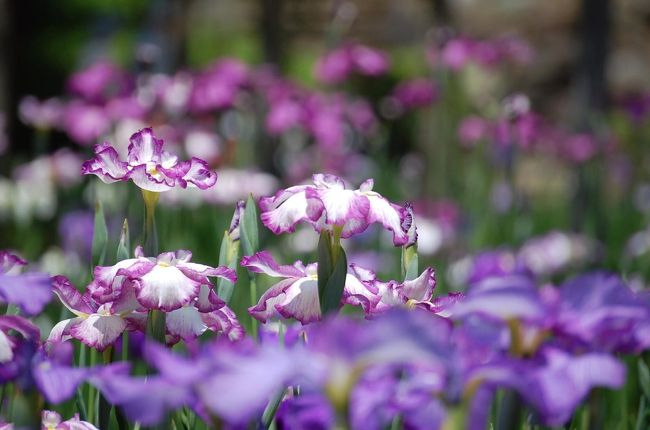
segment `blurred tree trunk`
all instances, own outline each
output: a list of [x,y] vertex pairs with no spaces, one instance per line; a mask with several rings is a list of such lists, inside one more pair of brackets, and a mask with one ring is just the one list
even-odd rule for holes
[[276,65],[280,70],[283,62],[283,41],[281,17],[282,13],[283,0],[261,0],[261,19],[260,26],[264,61],[271,64]]
[[450,6],[448,0],[431,0],[432,8],[434,16],[433,15],[434,22],[437,27],[443,27],[447,26],[452,25],[452,19]]
[[[591,133],[599,144],[603,146],[602,123],[602,117],[607,106],[608,98],[606,69],[608,56],[612,6],[609,0],[582,0],[582,20],[580,28],[581,55],[577,70],[577,100],[578,114],[576,120],[577,131]],[[579,166],[577,173],[577,188],[572,211],[572,223],[574,230],[590,233],[602,242],[606,243],[607,228],[606,211],[602,197],[602,181],[604,164],[601,156]]]

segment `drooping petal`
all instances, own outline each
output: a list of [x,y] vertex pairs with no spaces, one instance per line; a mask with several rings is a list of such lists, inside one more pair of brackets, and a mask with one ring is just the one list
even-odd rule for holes
[[396,246],[401,246],[407,244],[409,237],[408,231],[411,226],[411,222],[406,218],[409,214],[406,209],[397,205],[393,204],[374,191],[367,191],[363,193],[369,201],[368,224],[379,223],[385,228],[393,233],[393,241]]
[[117,315],[107,315],[93,314],[70,328],[70,334],[75,338],[79,340],[86,345],[99,351],[102,351],[115,342],[126,328],[127,324],[123,318]]
[[202,284],[200,288],[200,292],[195,305],[200,312],[210,312],[221,308],[227,304],[220,298],[218,296],[212,287],[205,284]]
[[197,297],[200,291],[200,283],[193,280],[184,275],[182,271],[175,267],[157,264],[147,273],[135,281],[138,285],[137,290],[137,297],[139,302],[148,309],[159,309],[169,312],[182,307]]
[[278,234],[295,231],[296,224],[302,221],[310,221],[307,212],[307,208],[308,204],[306,194],[307,186],[294,186],[278,192],[275,196],[271,197],[260,198],[259,203],[261,211],[260,217],[263,224],[275,234]]
[[60,275],[52,277],[52,285],[54,292],[58,297],[64,306],[73,313],[78,316],[86,316],[95,312],[96,308],[91,305],[90,301],[79,292],[70,282],[66,277]]
[[303,324],[319,321],[321,314],[318,292],[318,284],[316,279],[309,277],[307,278],[300,278],[288,286],[285,290],[285,297],[283,301],[275,305],[278,312],[285,318],[295,318]]
[[[143,275],[153,268],[155,264],[147,259],[139,256],[136,258],[123,260],[112,266],[95,266],[93,280],[87,287],[94,299],[99,303],[105,303],[117,300],[120,296],[125,283],[130,282],[130,277],[138,277]],[[135,249],[138,252],[139,247]]]
[[186,276],[199,282],[207,282],[207,277],[219,277],[227,280],[234,284],[237,280],[237,276],[235,271],[227,267],[221,266],[215,268],[213,267],[201,264],[188,262],[181,262],[176,264],[176,267],[183,272]]
[[72,337],[70,333],[71,328],[75,325],[79,324],[82,320],[80,317],[63,320],[57,323],[51,330],[47,340],[49,342],[64,342],[68,340]]
[[294,266],[284,265],[279,265],[268,251],[262,251],[250,256],[246,256],[242,258],[241,263],[242,266],[253,272],[265,274],[272,277],[299,278],[305,276],[305,273]]
[[194,306],[185,306],[168,313],[167,312],[165,321],[168,334],[179,337],[182,339],[192,339],[197,337],[207,330],[207,326],[203,321],[201,313]]
[[120,160],[117,151],[107,143],[95,146],[95,157],[82,163],[81,171],[82,175],[86,175],[93,174],[99,177],[101,181],[108,184],[127,179],[129,171],[128,164]]

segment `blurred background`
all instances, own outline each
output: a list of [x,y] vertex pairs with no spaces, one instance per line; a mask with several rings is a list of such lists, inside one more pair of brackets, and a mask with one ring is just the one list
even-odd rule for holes
[[[91,157],[93,145],[106,140],[125,150],[130,134],[150,125],[172,151],[206,159],[220,174],[215,190],[163,194],[159,222],[161,249],[193,249],[196,261],[214,263],[236,201],[249,195],[268,196],[278,189],[309,180],[311,174],[324,171],[341,175],[355,187],[369,176],[375,178],[375,189],[396,203],[411,202],[415,207],[421,257],[437,269],[440,290],[460,289],[480,271],[506,272],[524,266],[546,283],[591,266],[621,271],[636,289],[645,286],[650,276],[649,249],[650,181],[647,145],[650,127],[650,2],[639,0],[355,0],[96,0],[20,1],[0,0],[0,154],[0,248],[13,248],[53,273],[64,273],[81,283],[88,278],[94,202],[103,201],[114,247],[124,218],[130,221],[134,244],[140,238],[142,202],[131,184],[106,185],[78,174],[81,162]],[[399,251],[380,230],[374,229],[347,244],[350,260],[380,271],[385,278],[399,273]],[[274,249],[285,262],[313,260],[317,237],[310,228],[290,236],[274,237],[264,230],[263,246]]]

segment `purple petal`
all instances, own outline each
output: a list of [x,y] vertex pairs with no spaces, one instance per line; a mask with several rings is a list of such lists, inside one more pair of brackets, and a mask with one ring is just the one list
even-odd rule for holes
[[52,294],[52,285],[49,275],[42,273],[28,273],[15,276],[0,274],[0,300],[4,302],[16,305],[27,315],[34,315],[40,313],[47,303],[51,300]]
[[85,161],[82,165],[81,171],[82,175],[86,175],[93,174],[99,177],[105,183],[111,183],[128,179],[129,172],[127,163],[120,160],[117,151],[107,143],[95,146],[95,157],[89,160]]
[[92,314],[86,318],[82,318],[81,321],[70,328],[70,334],[75,338],[79,340],[86,345],[99,351],[102,351],[115,342],[126,328],[127,324],[125,320],[120,315],[108,315]]
[[217,174],[209,168],[208,164],[203,160],[193,157],[192,157],[188,171],[184,175],[184,176],[178,180],[182,188],[186,188],[190,184],[202,190],[204,190],[214,186],[217,180]]
[[58,297],[65,307],[73,313],[78,316],[91,314],[95,312],[96,308],[91,305],[90,301],[79,292],[70,282],[66,277],[60,275],[52,277],[52,285],[54,292]]

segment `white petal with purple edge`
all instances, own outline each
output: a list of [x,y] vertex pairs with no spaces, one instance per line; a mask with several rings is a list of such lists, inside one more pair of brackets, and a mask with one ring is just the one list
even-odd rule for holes
[[179,308],[188,303],[199,295],[199,283],[187,277],[176,267],[157,264],[152,270],[140,278],[137,282],[139,286],[137,293],[138,300],[141,304],[149,309],[161,309],[168,312]]
[[111,146],[106,144],[95,147],[96,156],[82,164],[82,175],[93,174],[99,177],[101,181],[108,184],[123,180],[125,180],[129,171],[127,163],[120,160],[117,151]]
[[152,128],[145,128],[132,135],[130,139],[130,144],[128,148],[128,162],[132,165],[137,165],[146,163],[150,161],[160,161],[162,151],[163,141],[154,137]]
[[265,324],[269,319],[279,316],[276,305],[283,303],[286,297],[285,290],[295,282],[296,282],[296,278],[290,278],[279,282],[264,292],[259,301],[258,304],[248,309],[249,314]]
[[73,326],[70,330],[71,335],[85,344],[100,351],[113,344],[126,328],[126,322],[120,316],[112,315],[106,315],[94,314],[83,320],[78,324]]
[[401,287],[401,292],[407,300],[424,301],[429,301],[431,298],[436,284],[434,268],[428,267],[418,278],[404,282]]
[[295,318],[303,324],[314,322],[319,320],[321,315],[320,304],[318,294],[318,284],[316,279],[310,278],[302,278],[291,284],[285,291],[285,299],[280,303],[275,306],[279,313],[286,318]]
[[387,229],[393,232],[394,244],[401,245],[408,243],[408,232],[402,229],[402,222],[401,207],[392,204],[376,192],[368,191],[364,193],[370,204],[370,208],[368,214],[368,222],[373,223],[378,222]]
[[190,162],[191,162],[190,167],[186,174],[180,180],[181,185],[184,188],[188,186],[196,187],[203,190],[207,189],[215,185],[217,178],[217,174],[211,170],[205,161],[193,157]]
[[266,199],[260,199],[260,207],[262,210],[260,217],[264,225],[276,234],[287,232],[293,232],[297,223],[304,220],[309,221],[307,210],[308,204],[304,185],[297,187],[292,187],[282,192],[278,198]]
[[78,318],[74,318],[63,320],[58,323],[52,328],[47,340],[49,342],[61,342],[69,340],[71,338],[70,333],[71,328],[82,321],[82,318],[76,317]]
[[269,276],[276,277],[284,277],[301,278],[306,274],[296,266],[283,265],[279,265],[268,251],[262,251],[250,256],[246,256],[242,258],[241,265],[256,273],[263,273]]

